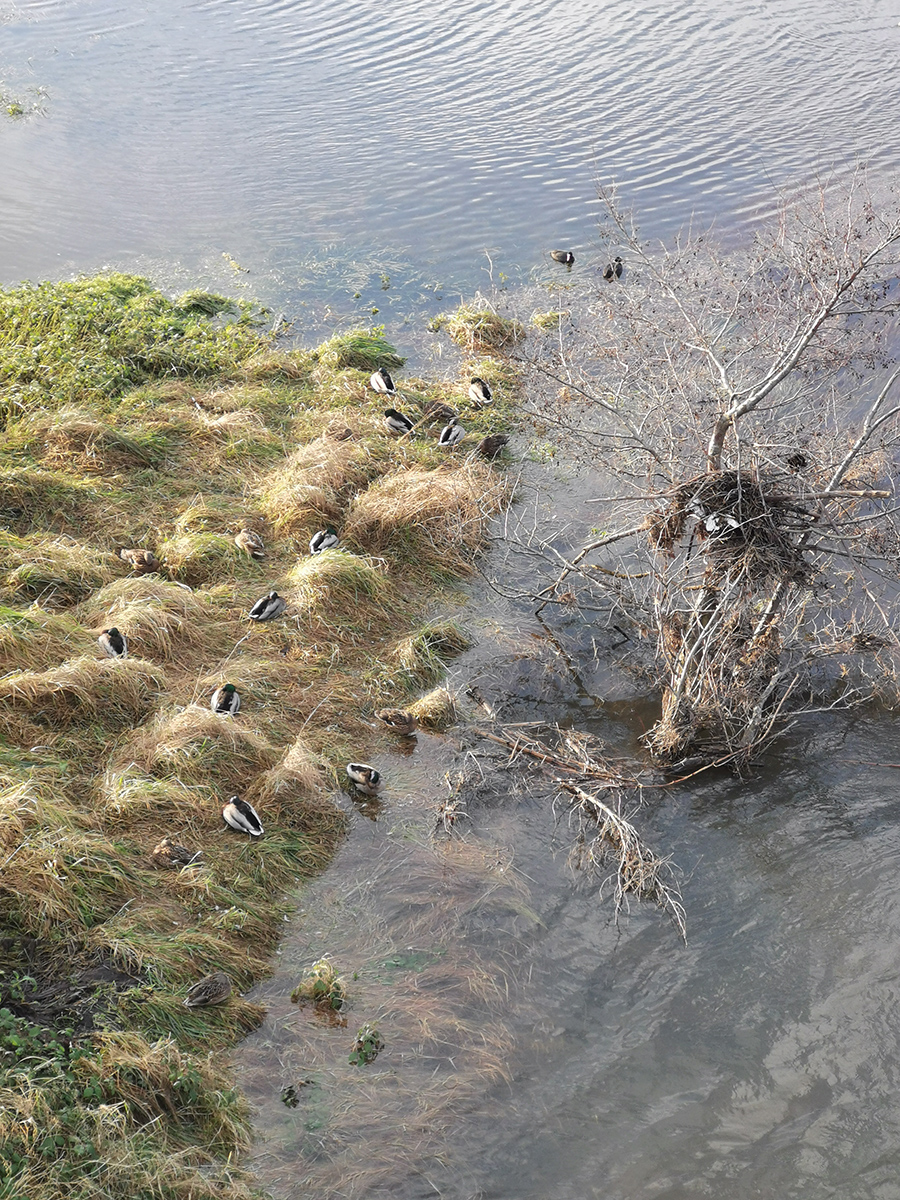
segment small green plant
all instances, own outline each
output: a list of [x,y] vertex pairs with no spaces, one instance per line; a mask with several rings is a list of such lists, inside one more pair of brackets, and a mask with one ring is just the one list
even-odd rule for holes
[[343,982],[330,958],[325,955],[304,972],[304,977],[294,990],[291,997],[294,1002],[310,1001],[320,1008],[338,1011],[342,1008],[346,998],[346,990]]
[[376,1026],[371,1023],[366,1023],[358,1031],[355,1044],[349,1056],[350,1065],[364,1065],[373,1062],[385,1045]]

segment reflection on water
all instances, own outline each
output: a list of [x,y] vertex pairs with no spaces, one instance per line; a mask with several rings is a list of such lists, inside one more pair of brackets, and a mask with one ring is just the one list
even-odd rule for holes
[[109,264],[148,270],[175,287],[200,275],[219,286],[247,286],[256,296],[302,316],[327,304],[368,317],[397,319],[486,282],[490,249],[496,274],[527,272],[556,244],[586,250],[596,238],[594,180],[615,178],[651,234],[667,235],[690,219],[744,223],[772,202],[772,188],[866,157],[887,178],[900,160],[897,0],[793,0],[786,4],[692,0],[676,6],[608,0],[462,0],[452,5],[291,0],[0,0],[0,77],[10,91],[47,88],[46,117],[0,122],[0,280],[52,275]]

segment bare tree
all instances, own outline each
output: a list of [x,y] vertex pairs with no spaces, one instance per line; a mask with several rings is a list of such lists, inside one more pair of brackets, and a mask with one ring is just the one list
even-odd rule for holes
[[894,480],[900,409],[900,369],[894,368],[900,244],[900,201],[875,205],[859,173],[839,197],[826,187],[782,207],[776,222],[758,232],[750,246],[722,250],[710,237],[689,232],[668,248],[647,245],[612,193],[601,193],[608,212],[607,245],[625,261],[624,274],[565,291],[566,312],[555,335],[527,353],[531,410],[576,456],[604,467],[610,478],[606,532],[560,562],[558,574],[540,596],[539,610],[589,588],[639,628],[653,646],[662,697],[661,717],[646,739],[657,762],[748,760],[801,711],[856,702],[893,683],[900,546]]

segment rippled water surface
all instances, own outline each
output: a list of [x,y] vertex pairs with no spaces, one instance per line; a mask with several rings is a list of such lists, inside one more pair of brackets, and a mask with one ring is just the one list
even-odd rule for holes
[[108,263],[146,270],[175,283],[180,275],[234,284],[302,313],[302,302],[398,316],[485,281],[489,249],[496,275],[528,273],[554,244],[587,250],[596,234],[595,178],[616,179],[648,233],[666,235],[692,218],[740,226],[771,206],[773,190],[866,157],[879,177],[890,175],[900,159],[900,3],[894,0],[689,1],[677,4],[609,0],[542,0],[440,4],[261,0],[20,0],[0,0],[0,75],[4,90],[40,113],[0,124],[0,280],[46,276]]
[[[238,1055],[240,1077],[257,1107],[260,1138],[253,1164],[278,1197],[482,1197],[494,1200],[788,1200],[900,1200],[899,807],[900,734],[890,712],[830,719],[797,733],[753,781],[717,778],[669,793],[639,814],[647,839],[681,866],[690,937],[685,948],[661,914],[639,907],[617,927],[597,890],[576,887],[565,866],[572,834],[554,812],[546,780],[496,752],[476,761],[455,739],[421,735],[408,754],[385,741],[375,753],[389,783],[381,807],[351,808],[351,833],[334,866],[303,898],[303,916],[287,932],[276,975],[259,990],[271,1015]],[[17,120],[0,113],[0,281],[63,275],[108,265],[150,273],[167,287],[207,284],[256,296],[297,318],[301,334],[346,318],[389,320],[395,332],[488,280],[551,272],[545,253],[556,244],[590,255],[597,217],[594,180],[615,178],[649,234],[666,237],[693,217],[741,237],[781,189],[867,159],[876,188],[893,182],[900,159],[900,0],[691,0],[678,4],[598,0],[447,4],[244,0],[0,3],[0,90],[27,109]],[[561,719],[632,750],[652,714],[632,679],[594,663],[591,630],[572,624],[556,647],[526,612],[485,592],[465,616],[480,643],[455,669],[455,685],[475,680],[507,720]],[[303,967],[328,951],[352,981],[347,1026],[317,1018],[288,999]],[[470,779],[460,837],[433,839],[436,813],[461,771]],[[376,1018],[388,1045],[365,1071],[346,1062],[355,1027]],[[575,528],[595,517],[566,501]],[[280,1103],[286,1085],[299,1089],[296,1109]]]

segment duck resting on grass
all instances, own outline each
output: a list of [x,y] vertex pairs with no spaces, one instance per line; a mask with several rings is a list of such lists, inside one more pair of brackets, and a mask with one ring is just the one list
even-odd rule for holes
[[479,377],[471,377],[468,395],[477,409],[491,403],[493,399],[492,393],[490,387],[486,381]]
[[390,432],[396,435],[408,434],[414,427],[414,422],[404,414],[393,408],[390,408],[384,411],[384,423]]
[[202,856],[202,852],[191,850],[174,842],[167,835],[159,842],[150,855],[151,862],[156,868],[178,869],[195,861]]
[[263,832],[260,818],[253,806],[234,795],[222,809],[222,815],[226,823],[232,828],[239,832],[246,833],[251,836],[260,836]]
[[264,557],[265,551],[263,540],[259,534],[249,529],[243,528],[236,536],[234,540],[235,544],[250,557],[258,560]]
[[391,376],[387,370],[383,368],[378,368],[370,377],[370,386],[376,393],[392,395],[396,393],[396,388]]
[[189,989],[183,1002],[186,1007],[192,1008],[222,1003],[230,997],[232,989],[232,984],[228,975],[221,971],[217,971],[205,977]]
[[125,658],[128,654],[127,639],[115,626],[102,631],[98,639],[98,644],[105,655],[114,658]]
[[415,716],[407,711],[395,708],[385,708],[375,712],[376,719],[392,732],[404,736],[411,736],[417,728],[417,720]]
[[423,416],[430,421],[441,421],[446,424],[449,421],[456,418],[458,414],[451,406],[440,400],[435,399],[427,403],[423,410]]
[[270,620],[282,614],[288,603],[273,590],[266,596],[257,601],[249,611],[249,619],[260,622]]
[[334,547],[339,543],[339,536],[337,532],[330,524],[325,530],[315,533],[309,543],[309,549],[311,554],[317,554]]
[[160,561],[151,551],[135,548],[124,548],[119,550],[118,557],[129,565],[135,574],[142,575],[160,570]]
[[346,767],[347,776],[359,791],[371,796],[376,795],[381,785],[381,775],[376,769],[367,764],[359,763],[348,763]]
[[457,419],[453,418],[442,430],[438,440],[439,446],[446,449],[454,446],[461,442],[466,435],[465,429],[459,424]]
[[241,708],[241,699],[233,683],[226,683],[215,690],[211,698],[210,706],[213,712],[221,714],[235,716]]
[[492,460],[499,454],[508,443],[509,439],[506,434],[498,433],[488,435],[481,440],[476,447],[476,451],[482,456]]

